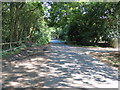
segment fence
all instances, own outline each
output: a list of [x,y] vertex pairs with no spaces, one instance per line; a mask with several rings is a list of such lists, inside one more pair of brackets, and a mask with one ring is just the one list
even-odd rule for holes
[[25,41],[20,41],[16,42],[10,42],[4,43],[0,43],[0,46],[9,45],[10,45],[10,49],[2,51],[1,49],[0,53],[9,51],[14,50],[20,47],[21,46],[13,48],[12,49],[12,44],[18,44],[19,43],[20,44],[24,42],[27,42]]

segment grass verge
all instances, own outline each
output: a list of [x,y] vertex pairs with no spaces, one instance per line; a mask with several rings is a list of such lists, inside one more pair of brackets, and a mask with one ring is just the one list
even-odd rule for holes
[[[28,44],[23,44],[17,48],[14,49],[14,48],[9,51],[2,51],[2,53],[1,52],[0,54],[2,54],[2,59],[3,58],[11,56],[9,55],[14,55],[20,53],[21,51],[31,47],[39,46],[43,46],[40,44],[36,43],[30,43]],[[42,45],[44,46],[46,45]]]
[[103,52],[105,53],[101,52],[91,52],[90,55],[95,58],[113,67],[117,69],[120,69],[120,52],[119,51],[116,51],[112,52]]

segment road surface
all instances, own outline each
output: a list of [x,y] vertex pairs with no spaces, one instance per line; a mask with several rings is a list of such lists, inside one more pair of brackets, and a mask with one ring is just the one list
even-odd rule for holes
[[85,53],[91,51],[97,51],[95,50],[89,50],[85,48],[79,47],[74,47],[63,44],[60,41],[54,40],[50,43],[49,50],[43,52],[46,53],[42,56],[38,54],[38,55],[34,57],[29,56],[29,58],[24,59],[21,63],[21,61],[12,62],[8,63],[7,62],[5,66],[3,66],[3,87],[9,87],[20,88],[33,87],[52,88],[118,88],[118,71],[113,69],[100,61],[94,58]]

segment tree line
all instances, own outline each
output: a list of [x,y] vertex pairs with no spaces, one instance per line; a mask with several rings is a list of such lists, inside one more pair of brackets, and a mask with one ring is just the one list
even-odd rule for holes
[[[109,42],[109,44],[112,40],[112,38],[118,38],[119,36],[120,30],[119,32],[120,24],[120,2],[44,2],[3,2],[2,5],[2,28],[3,26],[2,33],[2,42],[5,43],[14,42],[31,41],[35,43],[44,44],[48,43],[52,35],[53,36],[59,38],[63,40],[69,41],[76,44],[88,45],[91,44],[96,44],[101,41]],[[18,42],[17,44],[12,43],[9,45],[3,45],[3,49],[6,49],[19,46]]]
[[[2,28],[3,26],[2,33],[2,41],[3,43],[10,42],[29,41],[36,42],[42,44],[44,44],[48,42],[49,40],[49,33],[47,25],[45,21],[44,20],[44,9],[45,9],[42,3],[36,2],[3,2],[2,5]],[[11,45],[5,45],[4,44],[3,49],[6,48],[12,48],[9,46],[15,46],[15,47],[19,45],[18,43],[16,44],[11,43]]]
[[120,23],[117,22],[120,22],[120,2],[72,2],[66,3],[68,2],[63,2],[59,3],[55,2],[53,3],[49,3],[49,4],[51,7],[50,12],[50,16],[48,22],[49,22],[48,24],[49,26],[58,27],[62,29],[59,33],[60,38],[67,41],[70,41],[76,44],[80,44],[85,45],[94,44],[94,45],[101,41],[104,41],[109,43],[109,45],[112,41],[112,38],[117,38],[119,37],[119,33]]

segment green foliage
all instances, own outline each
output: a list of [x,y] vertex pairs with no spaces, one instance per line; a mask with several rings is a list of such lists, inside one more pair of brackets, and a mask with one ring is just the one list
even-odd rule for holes
[[[48,26],[47,27],[46,22],[42,21],[39,23],[38,24],[35,28],[36,30],[33,31],[31,37],[31,39],[32,41],[42,45],[43,44],[45,44],[49,42],[50,40],[50,30]],[[41,25],[41,23],[42,23],[42,24]]]
[[48,23],[49,26],[59,27],[63,29],[62,30],[59,35],[60,35],[60,39],[67,40],[71,41],[77,44],[96,44],[100,41],[107,41],[112,38],[118,36],[117,26],[116,23],[117,22],[116,15],[118,15],[114,13],[116,13],[116,9],[117,3],[113,2],[103,2],[105,3],[99,2],[86,2],[79,3],[74,2],[70,3],[64,2],[59,3],[55,2],[56,3],[52,3],[48,4],[52,7],[49,11],[50,11],[50,15]]
[[102,13],[99,12],[101,11],[96,9],[101,9],[99,3],[98,4],[94,3],[96,4],[88,4],[91,6],[85,5],[84,8],[88,9],[82,13],[78,14],[80,15],[77,14],[70,24],[68,35],[69,35],[71,41],[75,41],[73,42],[80,44],[93,43],[97,43],[99,40],[99,38],[105,30],[104,25],[104,20],[105,19],[101,18],[104,14],[104,12],[100,12]]
[[[27,41],[31,41],[37,43],[44,44],[48,43],[50,35],[49,37],[49,33],[48,28],[47,26],[45,21],[44,23],[44,5],[43,7],[42,3],[36,2],[5,2],[3,3],[2,4],[3,8],[1,9],[3,9],[2,16],[3,20],[2,21],[3,25],[2,36],[2,40],[4,43],[9,42],[23,41],[23,40]],[[3,50],[4,48],[5,50],[6,46],[8,47],[6,48],[12,48],[10,47],[9,47],[10,45],[6,45],[5,47],[3,45]],[[17,45],[15,44],[11,44],[11,46],[13,47]]]
[[[120,3],[110,2],[103,2],[105,3],[99,2],[58,2],[50,2],[46,3],[32,2],[3,2],[2,5],[2,22],[3,26],[2,35],[2,41],[5,43],[10,42],[23,41],[23,40],[27,41],[31,41],[35,43],[41,44],[45,44],[49,42],[51,37],[68,41],[71,41],[76,44],[96,44],[100,41],[109,41],[114,37],[118,37],[119,35],[119,31],[118,31],[120,27],[119,20],[120,22],[119,16],[120,18]],[[4,44],[3,49],[8,49],[12,47],[16,47],[20,45],[18,44],[12,44],[10,45],[5,45]],[[49,5],[52,8],[48,8]]]

